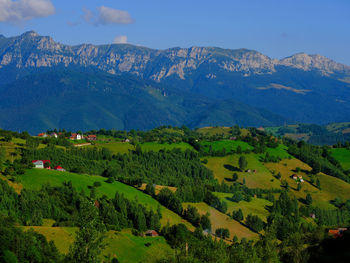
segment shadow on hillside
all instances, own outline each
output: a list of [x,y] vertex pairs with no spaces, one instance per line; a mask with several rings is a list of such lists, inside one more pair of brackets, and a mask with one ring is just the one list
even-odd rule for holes
[[307,205],[306,200],[307,199],[302,198],[298,198],[298,201],[305,205]]
[[298,169],[293,169],[292,172],[296,173],[300,173],[301,172],[307,174],[307,175],[311,173],[310,171],[304,169],[300,169],[300,171],[296,170]]
[[247,228],[251,231],[255,233],[259,234],[259,232],[257,232],[249,226],[246,224],[244,222],[233,219],[234,220],[241,224],[243,226]]
[[239,172],[242,171],[238,168],[229,164],[224,164],[224,168],[230,171],[234,171]]

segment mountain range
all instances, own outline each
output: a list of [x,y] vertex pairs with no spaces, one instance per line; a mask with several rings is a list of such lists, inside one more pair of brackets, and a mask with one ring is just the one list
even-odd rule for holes
[[279,60],[270,58],[254,50],[242,49],[235,50],[209,47],[174,48],[163,50],[158,50],[127,44],[100,45],[84,44],[73,46],[66,45],[56,42],[50,37],[37,35],[33,30],[19,36],[9,37],[0,36],[0,128],[16,130],[27,130],[34,133],[49,128],[65,128],[70,130],[107,128],[126,129],[147,129],[161,125],[185,125],[192,127],[220,125],[269,126],[301,122],[323,124],[330,122],[341,122],[350,121],[350,67],[333,61],[320,55],[310,55],[301,53]]

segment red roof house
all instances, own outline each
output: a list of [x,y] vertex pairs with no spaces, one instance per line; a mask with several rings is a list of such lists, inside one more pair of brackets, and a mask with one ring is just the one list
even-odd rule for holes
[[67,171],[65,169],[60,166],[55,166],[54,169],[58,171]]
[[340,228],[336,229],[330,229],[328,230],[328,234],[334,237],[334,238],[341,237],[346,230],[347,232],[347,228]]
[[160,235],[154,230],[147,230],[145,234],[147,236],[155,237]]

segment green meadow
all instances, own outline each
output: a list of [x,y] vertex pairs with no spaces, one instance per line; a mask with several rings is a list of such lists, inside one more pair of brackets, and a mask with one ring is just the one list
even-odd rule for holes
[[144,143],[140,144],[142,151],[154,151],[167,150],[171,150],[177,148],[183,150],[188,150],[186,149],[193,150],[193,147],[187,143],[183,142],[168,144],[170,143],[162,143],[150,142],[146,142],[148,143]]
[[331,149],[332,155],[336,160],[338,160],[343,168],[344,169],[349,170],[350,168],[350,150],[345,148],[333,148],[335,149]]
[[135,148],[132,144],[125,142],[107,142],[99,143],[99,142],[94,145],[95,146],[99,148],[106,148],[110,150],[112,154],[116,154],[120,153],[122,154],[127,153],[131,150],[134,150]]
[[267,148],[266,151],[267,152],[270,154],[268,155],[280,157],[282,159],[288,158],[292,158],[292,157],[288,152],[287,153],[288,147],[282,144],[279,144],[278,147],[274,148]]

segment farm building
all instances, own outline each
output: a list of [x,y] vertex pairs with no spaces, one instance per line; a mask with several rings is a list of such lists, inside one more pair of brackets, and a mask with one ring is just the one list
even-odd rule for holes
[[339,228],[335,229],[330,229],[328,230],[328,234],[334,237],[334,238],[341,237],[346,230],[347,232],[347,228]]
[[97,136],[95,135],[88,135],[84,138],[86,138],[86,140],[91,141],[96,141],[97,140]]
[[54,132],[50,134],[50,137],[58,138],[58,134]]
[[72,134],[69,139],[72,140],[79,140],[83,139],[83,135],[75,133],[72,133]]
[[301,175],[293,174],[292,176],[292,180],[293,179],[297,181],[304,182],[303,177]]
[[96,208],[100,208],[100,204],[98,200],[95,200],[94,205]]
[[48,137],[49,136],[45,133],[40,133],[36,136],[44,138]]
[[43,169],[45,167],[45,163],[49,163],[51,164],[50,160],[33,160],[32,162],[35,167],[35,168],[39,168]]
[[54,169],[58,171],[67,171],[65,169],[60,166],[55,166]]
[[147,230],[145,234],[147,236],[155,237],[160,235],[154,230]]

